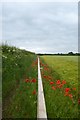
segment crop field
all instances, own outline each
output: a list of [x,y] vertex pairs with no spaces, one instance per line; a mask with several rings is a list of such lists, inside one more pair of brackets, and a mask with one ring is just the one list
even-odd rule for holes
[[47,111],[48,119],[51,118],[78,118],[78,57],[76,56],[42,56],[40,57],[41,63],[41,71],[43,84],[44,90],[45,99],[46,103],[46,107]]
[[2,83],[3,89],[2,87],[3,93],[2,95],[3,99],[3,109],[2,114],[3,112],[3,118],[36,118],[37,114],[37,57],[34,53],[26,52],[25,50],[21,50],[17,48],[13,47],[10,47],[6,45],[2,47],[2,65],[3,63],[2,76],[3,80]]

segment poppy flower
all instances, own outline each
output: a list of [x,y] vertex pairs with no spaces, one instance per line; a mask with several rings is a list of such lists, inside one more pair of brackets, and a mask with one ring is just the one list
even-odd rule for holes
[[67,83],[66,82],[64,79],[62,82],[63,85]]
[[78,100],[78,104],[80,104],[80,97]]
[[72,99],[73,95],[71,94],[67,95]]
[[57,90],[56,89],[53,85],[52,88],[53,90]]
[[50,82],[51,85],[55,83],[54,82]]
[[26,83],[29,82],[29,79],[26,79],[25,81]]
[[70,88],[65,88],[65,92],[69,92],[70,90]]
[[32,94],[36,94],[36,90],[33,90]]
[[75,91],[77,89],[75,88],[71,88]]
[[56,84],[60,84],[61,83],[60,80],[57,80]]
[[62,88],[63,86],[63,84],[61,84],[56,87],[58,88]]
[[48,77],[44,75],[43,77],[46,78]]
[[32,79],[32,81],[31,82],[35,83],[36,81],[36,79]]
[[48,71],[48,68],[46,67],[44,67],[44,70]]

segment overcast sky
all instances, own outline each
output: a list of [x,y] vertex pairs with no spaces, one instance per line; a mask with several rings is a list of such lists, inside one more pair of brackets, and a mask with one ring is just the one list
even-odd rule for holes
[[[14,45],[17,47],[32,51],[38,53],[66,53],[71,51],[76,52],[78,51],[78,4],[74,2],[74,3],[57,2],[47,3],[24,3],[13,3],[7,2],[9,3],[3,3],[3,15],[2,13],[3,20],[2,18],[3,26],[3,42],[8,41],[6,42],[10,45]],[[0,12],[0,16],[1,18],[1,14]]]

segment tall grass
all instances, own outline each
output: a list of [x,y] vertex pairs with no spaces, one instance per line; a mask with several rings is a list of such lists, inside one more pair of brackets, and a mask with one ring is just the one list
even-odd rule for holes
[[2,117],[2,54],[1,45],[0,48],[0,120]]
[[23,50],[21,50],[15,47],[11,47],[7,45],[3,45],[2,48],[2,75],[3,95],[2,93],[3,101],[3,118],[36,118],[36,114],[37,104],[36,102],[37,98],[37,94],[34,95],[33,92],[35,90],[37,91],[37,81],[36,82],[36,83],[28,82],[26,84],[25,80],[28,79],[35,79],[37,80],[37,65],[36,64],[33,68],[32,63],[35,63],[36,59],[37,56],[33,53]]

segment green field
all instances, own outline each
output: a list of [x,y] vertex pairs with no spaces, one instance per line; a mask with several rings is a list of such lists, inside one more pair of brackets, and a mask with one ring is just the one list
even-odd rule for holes
[[2,70],[2,74],[3,96],[2,94],[3,100],[3,109],[2,114],[3,112],[3,118],[36,118],[37,114],[37,56],[33,53],[23,50],[21,50],[15,47],[12,47],[5,45],[3,46],[2,47],[2,65],[3,63]]
[[51,118],[77,118],[78,116],[78,57],[76,56],[43,56],[39,58],[41,58],[42,74],[44,90],[46,105],[47,109],[48,119]]

